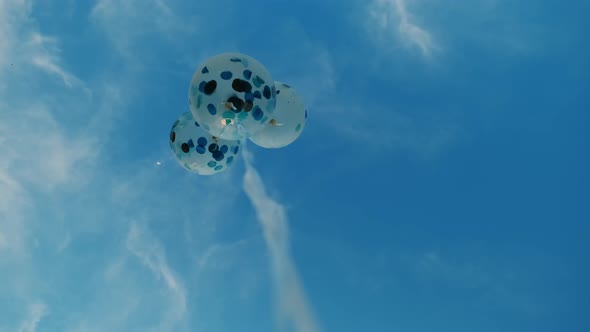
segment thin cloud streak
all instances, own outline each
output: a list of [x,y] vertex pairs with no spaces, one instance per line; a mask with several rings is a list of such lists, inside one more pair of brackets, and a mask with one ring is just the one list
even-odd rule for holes
[[21,324],[17,332],[35,332],[37,329],[37,327],[42,318],[48,314],[47,306],[43,303],[39,302],[34,304],[30,307],[29,314],[29,318]]
[[243,181],[243,187],[256,211],[258,221],[262,227],[266,243],[270,253],[272,273],[277,293],[282,320],[291,321],[297,332],[317,332],[321,331],[311,311],[301,282],[289,252],[288,243],[288,232],[287,217],[283,206],[268,196],[263,182],[258,173],[251,163],[249,152],[243,151],[246,169]]
[[46,72],[54,74],[60,77],[63,81],[66,86],[70,88],[73,87],[73,84],[81,82],[77,78],[67,72],[62,68],[55,63],[49,56],[41,55],[43,56],[33,56],[32,63]]
[[433,48],[433,44],[432,39],[429,32],[410,21],[410,16],[406,8],[405,0],[395,0],[395,7],[400,18],[399,28],[400,34],[413,43],[419,47],[423,55],[430,56]]
[[[387,37],[392,33],[393,29],[397,29],[399,36],[404,42],[415,46],[419,48],[423,56],[427,58],[430,57],[437,47],[430,33],[425,28],[421,27],[413,21],[412,16],[407,9],[406,0],[375,0],[370,7],[370,16],[372,20],[372,26],[376,25],[379,32]],[[383,43],[390,42],[388,40]]]
[[[172,9],[166,1],[158,0],[132,0],[126,1],[98,0],[90,12],[90,20],[99,26],[109,39],[113,47],[121,56],[127,60],[129,65],[142,66],[142,62],[136,59],[146,57],[138,46],[151,44],[155,39],[170,45],[181,45],[187,35],[191,34],[194,30],[194,22],[186,20]],[[139,11],[143,15],[136,15]]]
[[177,279],[167,262],[164,252],[159,242],[151,238],[150,234],[146,230],[142,229],[135,223],[133,223],[128,234],[126,243],[128,251],[136,256],[146,267],[148,267],[157,278],[162,278],[171,295],[171,301],[175,304],[166,313],[158,329],[160,331],[170,331],[176,324],[182,320],[185,315],[187,308],[186,292],[181,283]]

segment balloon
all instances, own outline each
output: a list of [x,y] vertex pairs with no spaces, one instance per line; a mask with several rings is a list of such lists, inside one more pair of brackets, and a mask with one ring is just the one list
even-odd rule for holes
[[276,92],[274,82],[271,75],[263,65],[252,57],[239,53],[223,53],[210,58],[200,65],[193,75],[189,89],[189,103],[192,114],[205,130],[212,135],[224,139],[239,140],[264,128],[275,108],[276,102]]
[[296,140],[302,132],[305,126],[307,115],[307,111],[301,98],[293,88],[283,82],[275,81],[277,100],[276,109],[265,128],[248,137],[252,142],[264,148],[279,148],[287,146]]
[[202,175],[210,175],[225,171],[234,164],[239,155],[240,147],[240,140],[226,140],[215,137],[206,132],[193,117],[191,112],[184,112],[176,121],[171,128],[170,137],[170,147],[176,159],[182,167],[191,172]]

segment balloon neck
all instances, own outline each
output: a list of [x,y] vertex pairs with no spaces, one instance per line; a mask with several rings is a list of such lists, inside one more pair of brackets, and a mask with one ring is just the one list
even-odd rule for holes
[[247,133],[243,125],[243,124],[238,122],[237,125],[238,134],[240,138],[245,138],[247,135]]

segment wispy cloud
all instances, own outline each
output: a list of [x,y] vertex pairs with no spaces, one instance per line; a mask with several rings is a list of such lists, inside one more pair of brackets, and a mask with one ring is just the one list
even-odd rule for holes
[[63,81],[66,86],[71,87],[76,83],[81,81],[75,77],[71,74],[67,72],[54,61],[50,56],[46,55],[37,55],[32,58],[32,63],[43,70],[49,73],[54,74],[60,77]]
[[5,236],[0,230],[0,250],[7,246],[7,241]]
[[28,317],[19,327],[18,332],[35,332],[37,329],[37,327],[42,318],[48,314],[47,308],[45,304],[40,302],[38,302],[31,305],[29,310]]
[[258,220],[263,230],[264,236],[270,255],[272,272],[278,298],[281,318],[290,321],[298,332],[319,332],[320,328],[310,308],[302,285],[289,251],[287,217],[283,206],[267,195],[265,186],[256,169],[252,166],[251,157],[248,152],[244,150],[244,157],[246,168],[246,172],[243,179],[243,187],[255,209]]
[[[269,47],[273,47],[275,55],[265,60],[265,64],[271,71],[274,80],[286,82],[296,87],[310,108],[327,94],[333,92],[336,86],[339,72],[335,69],[335,58],[326,45],[316,40],[307,27],[301,22],[286,19],[272,29],[274,37],[268,41]],[[291,40],[290,48],[283,47],[284,40]],[[289,59],[289,65],[285,65],[284,59]]]
[[430,32],[414,21],[412,14],[408,11],[406,0],[374,0],[369,7],[370,26],[372,30],[376,30],[377,33],[383,46],[390,45],[395,39],[397,35],[404,44],[418,48],[423,56],[427,58],[431,57],[434,51],[438,48]]
[[[384,149],[388,151],[408,151],[417,156],[426,160],[434,158],[454,144],[462,133],[452,113],[437,113],[421,110],[408,111],[406,106],[397,108],[395,104],[386,107],[370,102],[365,101],[363,106],[353,100],[346,103],[340,101],[334,105],[328,104],[322,105],[322,112],[318,115],[331,120],[325,122],[327,128],[334,131],[353,144],[362,144],[364,148],[377,153],[383,153]],[[371,114],[379,114],[384,116],[367,116],[367,109],[371,109]]]
[[[93,103],[87,85],[66,68],[59,38],[49,36],[42,31],[33,16],[32,2],[26,0],[0,1],[0,112],[0,220],[0,265],[2,284],[0,291],[7,300],[3,305],[17,306],[13,310],[28,310],[18,305],[42,293],[53,309],[55,303],[51,300],[54,290],[48,291],[46,285],[53,282],[60,285],[60,277],[71,278],[68,272],[61,274],[49,263],[55,254],[76,241],[76,232],[69,231],[90,219],[83,209],[94,210],[92,204],[77,206],[70,200],[92,196],[88,184],[94,181],[96,167],[95,162],[101,153],[106,129],[111,122],[99,108],[113,106],[110,98],[105,98]],[[35,331],[41,319],[47,315],[47,305],[37,303],[29,309],[29,317],[25,322],[13,321],[11,331]],[[83,220],[66,220],[79,209]],[[101,87],[106,81],[106,76],[93,81]],[[68,259],[64,252],[60,260],[53,263],[58,266]]]
[[60,58],[61,51],[58,39],[42,34],[31,17],[32,7],[32,1],[24,0],[18,1],[14,0],[0,1],[0,32],[3,36],[0,42],[0,73],[7,73],[9,69],[11,72],[24,73],[32,66],[47,74],[59,77],[67,87],[79,86],[88,92],[82,81],[65,69]]
[[141,61],[137,61],[138,58],[145,58],[148,52],[141,48],[146,45],[154,46],[154,40],[166,43],[177,43],[186,41],[182,36],[193,31],[194,23],[185,21],[183,17],[177,15],[171,7],[163,0],[133,0],[127,1],[105,0],[99,0],[93,8],[90,15],[91,20],[100,26],[120,55],[127,59],[130,64],[141,66]]
[[19,257],[24,251],[24,238],[25,228],[23,224],[26,209],[29,205],[29,199],[26,193],[20,184],[13,176],[0,166],[0,254],[4,248],[12,251],[11,255],[7,255],[7,257],[17,254]]
[[[10,111],[1,116],[0,133],[7,142],[0,147],[0,152],[4,156],[3,163],[5,168],[9,169],[22,180],[40,187],[50,189],[60,184],[72,183],[86,175],[83,170],[88,168],[80,168],[80,163],[90,163],[96,158],[98,151],[96,147],[96,137],[88,135],[77,137],[67,133],[67,129],[57,121],[49,108],[41,104],[29,106],[20,110],[18,120],[11,116],[15,115]],[[21,147],[27,146],[26,154]],[[1,104],[0,108],[4,108]]]
[[42,35],[38,32],[33,31],[28,43],[26,43],[27,49],[24,51],[29,53],[31,63],[48,73],[59,76],[65,85],[71,88],[75,85],[83,85],[82,81],[67,71],[59,64],[61,62],[58,55],[62,52],[59,48],[57,39]]
[[170,294],[172,304],[166,312],[165,318],[160,322],[160,326],[156,329],[159,331],[171,331],[174,327],[184,316],[186,312],[186,292],[178,278],[168,264],[166,258],[164,251],[161,245],[150,233],[145,227],[140,227],[137,223],[133,223],[129,231],[126,242],[127,249],[134,255],[148,268],[149,268],[156,278],[163,280]]
[[[399,262],[405,271],[409,272],[415,280],[430,285],[449,287],[458,291],[467,290],[482,297],[486,301],[499,304],[506,308],[518,313],[540,317],[548,313],[547,306],[541,302],[537,296],[548,296],[533,294],[523,290],[531,286],[531,281],[540,273],[552,274],[552,272],[542,271],[538,268],[550,262],[555,271],[561,271],[561,264],[553,257],[538,253],[513,253],[511,258],[502,257],[492,254],[481,256],[472,256],[468,254],[452,254],[436,249],[403,254]],[[470,250],[466,247],[462,252],[482,252]],[[522,287],[525,282],[528,287]],[[528,262],[523,265],[524,260]]]
[[230,259],[228,259],[229,254],[241,249],[247,245],[250,239],[241,239],[235,242],[227,243],[215,243],[211,245],[200,254],[196,262],[198,268],[203,269],[211,266],[214,267],[229,265],[232,263]]
[[21,60],[19,56],[17,56],[21,39],[23,32],[23,26],[29,17],[32,6],[30,1],[14,1],[8,0],[0,2],[0,34],[2,37],[0,40],[0,73],[13,65],[15,61]]

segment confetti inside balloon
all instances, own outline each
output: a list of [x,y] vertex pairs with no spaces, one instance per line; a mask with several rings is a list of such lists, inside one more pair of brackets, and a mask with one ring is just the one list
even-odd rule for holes
[[191,112],[194,117],[209,134],[223,139],[238,140],[256,133],[264,128],[271,118],[276,106],[276,92],[274,82],[270,73],[259,61],[247,55],[239,53],[223,53],[210,58],[200,65],[193,75],[189,89],[189,103]]
[[275,84],[277,91],[277,101],[276,108],[265,128],[248,137],[252,142],[262,147],[269,148],[282,148],[294,142],[301,134],[305,126],[307,115],[306,109],[302,99],[292,87],[282,82],[276,81]]
[[195,120],[190,112],[184,112],[176,121],[171,128],[169,141],[171,149],[176,159],[180,165],[189,171],[201,175],[213,175],[224,171],[230,168],[236,161],[240,153],[240,141],[221,139],[210,134],[201,127],[199,123]]

